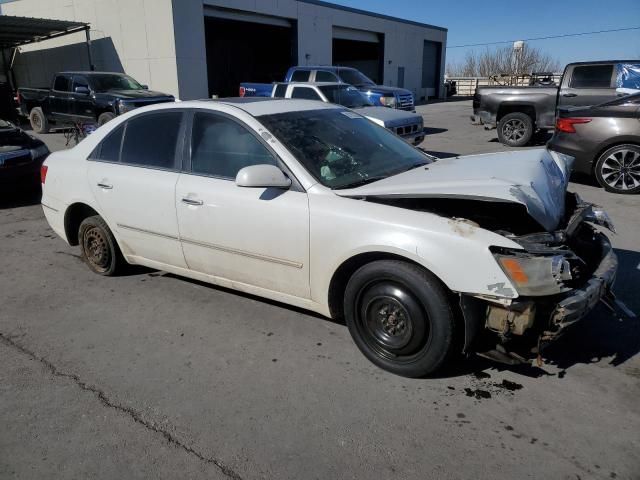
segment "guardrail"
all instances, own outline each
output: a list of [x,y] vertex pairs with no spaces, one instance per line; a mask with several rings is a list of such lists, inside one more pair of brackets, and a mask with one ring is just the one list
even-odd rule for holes
[[[482,86],[497,86],[501,85],[508,86],[530,86],[531,76],[527,75],[513,76],[505,76],[477,77],[452,77],[446,76],[444,81],[455,81],[457,93],[453,96],[473,96],[477,87]],[[561,73],[550,75],[551,80],[557,85],[560,83]]]

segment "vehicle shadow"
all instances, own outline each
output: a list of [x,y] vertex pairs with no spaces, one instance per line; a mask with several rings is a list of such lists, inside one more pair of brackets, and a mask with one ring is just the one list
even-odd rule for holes
[[[535,134],[527,146],[532,147],[541,147],[546,145],[553,135],[553,132],[540,131]],[[490,143],[500,143],[496,132],[494,137],[487,141]],[[516,149],[519,147],[513,147]]]
[[33,185],[21,186],[17,185],[11,188],[6,188],[6,190],[4,185],[0,194],[0,210],[36,205],[40,204],[42,194],[41,189],[39,184]]
[[449,130],[445,128],[425,127],[423,129],[423,133],[426,135],[433,135],[443,133],[448,131]]

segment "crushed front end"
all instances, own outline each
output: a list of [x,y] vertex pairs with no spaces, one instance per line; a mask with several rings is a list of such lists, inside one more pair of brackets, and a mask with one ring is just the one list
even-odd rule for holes
[[495,249],[494,256],[518,291],[518,297],[512,300],[486,297],[460,298],[467,326],[475,322],[478,334],[473,338],[468,338],[465,347],[468,351],[473,343],[473,349],[481,355],[504,363],[519,363],[539,357],[544,347],[564,333],[566,329],[585,316],[602,300],[610,306],[613,302],[611,288],[614,283],[618,262],[609,239],[594,226],[600,226],[614,231],[608,216],[600,208],[582,201],[577,195],[567,193],[567,213],[560,229],[550,232],[516,234],[504,231],[499,232],[521,246],[522,250]]

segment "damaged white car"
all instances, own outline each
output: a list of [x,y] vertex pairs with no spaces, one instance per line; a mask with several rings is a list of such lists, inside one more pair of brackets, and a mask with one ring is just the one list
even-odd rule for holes
[[87,265],[98,274],[114,275],[128,263],[144,265],[302,307],[336,319],[344,319],[359,349],[377,366],[400,375],[415,377],[433,373],[459,352],[475,352],[509,363],[537,357],[540,348],[592,309],[601,298],[608,301],[618,262],[607,238],[593,225],[611,226],[606,213],[566,192],[570,159],[543,149],[436,160],[409,145],[393,134],[343,107],[313,101],[248,98],[157,105],[135,110],[108,123],[71,150],[53,153],[42,168],[44,214],[55,231],[71,245],[79,245]]

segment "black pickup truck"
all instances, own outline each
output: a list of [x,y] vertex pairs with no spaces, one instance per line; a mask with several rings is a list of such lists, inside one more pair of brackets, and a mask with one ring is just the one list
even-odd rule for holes
[[53,125],[64,126],[74,122],[89,122],[101,125],[121,114],[142,106],[158,103],[176,101],[172,95],[151,91],[145,86],[125,74],[105,72],[61,72],[54,75],[50,88],[18,88],[17,99],[22,114],[29,117],[32,129],[38,133],[47,133]]
[[623,87],[637,88],[637,72],[640,67],[640,60],[610,61],[584,62],[568,64],[565,68],[559,86],[489,86],[477,88],[473,100],[473,114],[471,118],[474,123],[483,125],[487,128],[497,127],[499,141],[507,146],[518,147],[526,145],[531,139],[536,130],[552,130],[555,125],[556,112],[558,108],[573,107],[581,107],[599,104],[625,95]]

